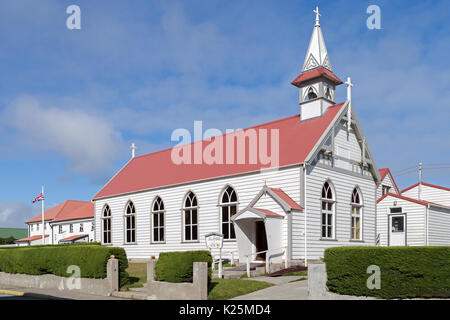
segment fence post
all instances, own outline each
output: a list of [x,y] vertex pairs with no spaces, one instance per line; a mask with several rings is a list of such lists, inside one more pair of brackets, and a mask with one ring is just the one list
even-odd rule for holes
[[194,287],[197,291],[197,295],[196,299],[201,300],[207,300],[208,294],[208,266],[207,262],[194,262],[193,265],[193,281]]
[[110,288],[109,289],[111,294],[116,291],[119,291],[119,263],[118,259],[115,259],[113,255],[112,255],[110,259],[108,260],[107,265],[107,280],[108,278]]
[[314,297],[318,297],[327,295],[327,278],[326,267],[325,263],[312,263],[308,265],[308,292],[309,296]]
[[250,258],[251,257],[247,256],[247,269],[246,267],[247,271],[247,277],[250,278]]
[[235,253],[231,252],[231,262],[230,260],[232,266],[233,264],[234,266],[234,254]]
[[268,250],[267,249],[266,256],[266,273],[269,274],[270,272],[270,255]]
[[147,283],[151,282],[155,280],[155,270],[156,260],[150,260],[148,261],[147,262]]

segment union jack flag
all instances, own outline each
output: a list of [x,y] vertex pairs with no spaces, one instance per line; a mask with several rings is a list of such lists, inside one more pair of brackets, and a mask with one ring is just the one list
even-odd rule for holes
[[42,201],[44,200],[44,196],[42,192],[41,191],[40,195],[33,200],[32,203],[36,203],[37,202]]

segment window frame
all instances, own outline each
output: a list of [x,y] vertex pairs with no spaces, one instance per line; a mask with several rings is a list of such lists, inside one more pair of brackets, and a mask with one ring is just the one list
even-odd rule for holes
[[[363,210],[364,206],[364,202],[360,188],[357,185],[352,191],[351,199],[350,204],[350,241],[357,242],[363,242],[364,240],[363,235],[364,237],[363,230],[364,230],[363,226],[364,218],[363,219],[364,214]],[[354,238],[354,228],[356,231],[356,226],[355,228],[353,227],[354,219],[356,220],[356,218],[359,218],[359,238]],[[354,194],[356,191],[359,197],[359,203],[353,201],[354,199]],[[358,215],[354,214],[353,210],[354,208],[358,209]]]
[[[230,185],[226,185],[223,189],[219,196],[219,212],[220,230],[223,236],[223,240],[227,242],[237,242],[234,224],[231,219],[232,215],[231,214],[231,207],[236,207],[234,215],[238,214],[239,199],[235,188]],[[233,228],[235,237],[233,238],[226,238],[223,229],[223,210],[224,206],[228,208],[228,220],[227,224],[229,229],[228,232],[231,237],[231,228]],[[224,194],[228,194],[228,198],[230,199],[230,202],[223,202]],[[236,201],[231,201],[231,195],[235,193]],[[232,193],[227,193],[228,189],[232,189]]]
[[[111,245],[112,243],[112,212],[110,206],[106,203],[102,210],[101,215],[101,222],[102,220],[101,227],[101,241],[102,245]],[[110,242],[105,242],[105,232],[109,233],[109,238]],[[105,230],[105,221],[109,221],[109,230]],[[106,216],[105,213],[106,209],[108,209],[109,215]]]
[[[323,184],[321,189],[320,202],[320,240],[336,240],[336,195],[334,186],[330,180],[326,180]],[[328,184],[329,188],[331,191],[331,198],[323,198],[322,194],[326,184]],[[323,234],[323,227],[325,226],[327,235],[325,237]],[[328,228],[331,226],[331,236],[328,236]],[[326,216],[326,220],[325,225],[323,220],[323,214],[327,215]],[[323,209],[323,203],[327,203],[327,209]],[[331,213],[331,225],[329,223],[329,216]],[[328,204],[331,204],[331,210],[328,210]]]
[[[128,200],[125,206],[124,215],[123,225],[124,235],[123,241],[124,245],[136,245],[137,243],[137,219],[136,208],[133,202],[134,201]],[[134,231],[134,241],[127,242],[127,233],[129,230],[133,233],[131,233],[132,236]],[[131,228],[127,229],[127,219],[131,217],[134,224]],[[134,212],[128,213],[128,207],[131,205],[134,210]]]
[[[156,196],[152,203],[151,210],[151,228],[150,243],[153,244],[162,244],[166,243],[166,214],[165,205],[163,200],[161,196]],[[158,225],[160,226],[155,227],[155,216],[156,214],[160,215],[160,217],[162,213],[163,221],[163,226]],[[161,228],[163,232],[163,240],[159,240],[155,241],[154,238],[155,232],[155,228],[159,228],[159,239],[161,234]],[[163,207],[163,210],[159,205],[159,210],[154,210],[155,208],[155,204],[159,199]],[[158,221],[161,218],[159,217]]]
[[[183,200],[182,214],[181,219],[182,217],[182,243],[196,243],[200,242],[199,224],[199,208],[200,208],[197,195],[193,191],[189,190],[186,194]],[[191,240],[187,240],[186,237],[186,229],[185,216],[187,211],[189,211],[191,215],[190,216],[190,221],[191,223],[189,224],[191,233]],[[186,201],[191,194],[195,197],[191,198],[196,200],[196,206],[192,206],[188,207],[186,205]],[[196,224],[192,224],[192,211],[195,210],[196,212],[196,216],[197,220]],[[196,239],[192,239],[192,234],[193,226],[196,226],[197,233],[197,237]],[[193,202],[192,199],[191,202]]]

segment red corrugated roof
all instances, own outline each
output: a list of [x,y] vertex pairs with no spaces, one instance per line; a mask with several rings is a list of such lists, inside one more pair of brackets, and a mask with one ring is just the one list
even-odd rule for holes
[[281,189],[279,188],[268,188],[271,190],[277,195],[291,207],[292,209],[297,210],[303,210],[303,208],[297,203],[287,194]]
[[76,235],[59,240],[61,241],[71,241],[86,237],[89,235],[86,234],[82,234],[84,235]]
[[437,203],[421,200],[415,199],[400,195],[389,193],[387,193],[379,199],[377,200],[377,204],[378,203],[387,197],[390,196],[401,199],[407,201],[416,203],[422,205],[426,206],[430,205],[443,208],[450,209],[450,207],[445,205],[442,205]]
[[301,85],[302,83],[315,78],[322,76],[326,77],[337,85],[344,83],[338,78],[338,77],[328,70],[322,67],[321,67],[314,69],[301,74],[293,81],[290,83],[297,87]]
[[83,201],[80,206],[79,206],[73,210],[64,210],[52,221],[54,222],[71,220],[93,218],[94,216],[94,206],[92,202],[85,202]]
[[[421,184],[425,186],[431,187],[444,190],[446,191],[450,191],[450,188],[445,187],[431,184],[423,182]],[[409,190],[418,186],[420,184],[418,183],[415,184],[401,191],[401,193],[405,192]]]
[[[70,220],[63,217],[69,217],[72,219],[85,218],[94,216],[94,210],[93,205],[91,202],[71,200],[68,200],[48,210],[44,213],[44,217],[45,221],[57,221]],[[42,222],[42,216],[38,215],[25,223]],[[91,214],[88,216],[89,209]]]
[[[42,235],[37,235],[33,236],[17,240],[14,241],[16,242],[31,242],[42,239]],[[45,235],[45,238],[48,238],[49,236],[50,235]]]
[[[172,161],[171,156],[172,148],[162,151],[134,158],[105,185],[93,198],[96,199],[134,192],[184,183],[251,172],[256,172],[266,167],[261,164],[190,164],[175,165]],[[279,167],[302,163],[311,151],[321,136],[342,108],[343,103],[329,107],[323,116],[304,121],[300,121],[299,115],[293,116],[250,128],[244,129],[244,133],[251,129],[267,129],[269,149],[270,151],[270,129],[279,129]],[[202,141],[202,151],[209,145],[212,141]],[[190,143],[192,150],[201,142]],[[236,142],[234,155],[236,160]],[[225,145],[226,137],[222,137]]]
[[253,208],[253,209],[263,213],[267,216],[278,217],[283,217],[283,216],[272,211],[265,209],[257,208]]

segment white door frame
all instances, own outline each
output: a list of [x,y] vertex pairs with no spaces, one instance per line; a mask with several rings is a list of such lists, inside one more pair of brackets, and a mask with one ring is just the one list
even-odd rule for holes
[[404,243],[403,246],[406,246],[407,242],[407,217],[406,213],[390,213],[392,214],[388,214],[388,246],[399,246],[395,244],[391,244],[392,224],[392,218],[397,217],[403,217],[403,232],[404,236],[403,238]]

